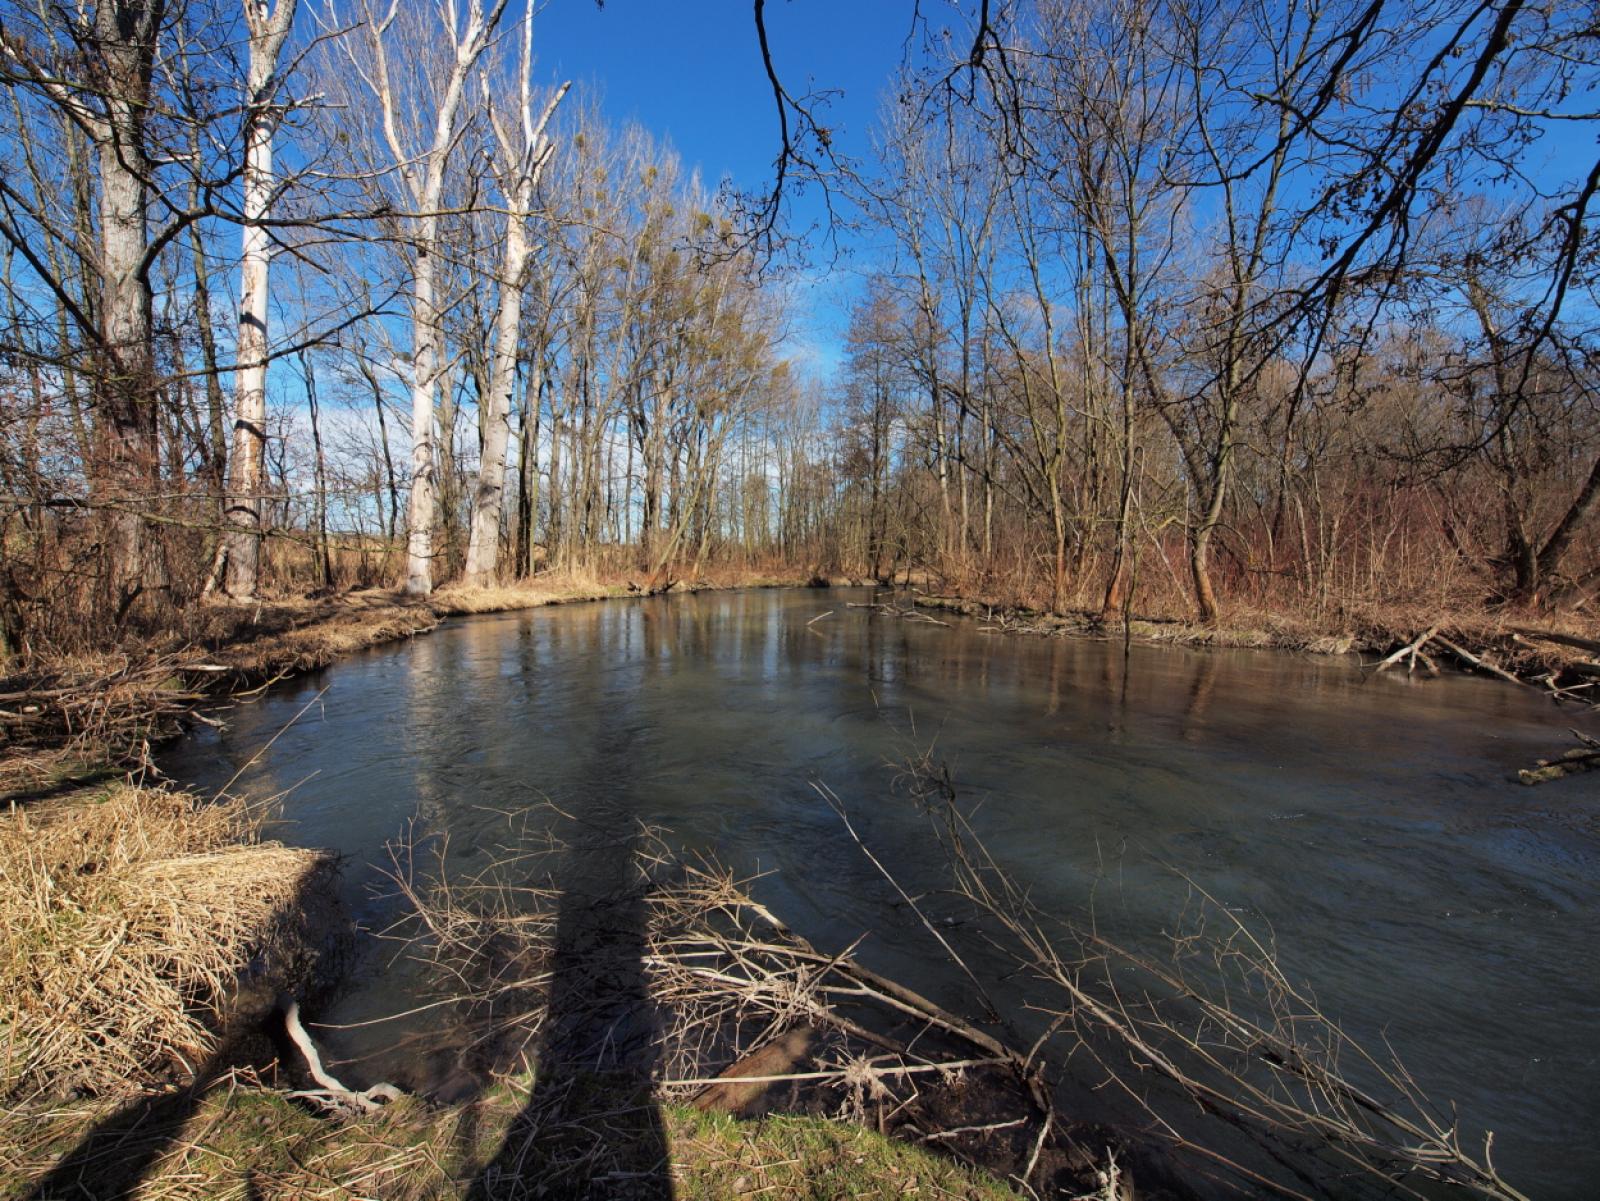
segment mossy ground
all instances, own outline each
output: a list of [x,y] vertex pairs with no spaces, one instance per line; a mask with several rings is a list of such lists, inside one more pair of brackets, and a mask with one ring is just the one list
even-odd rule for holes
[[[151,1103],[147,1118],[124,1111],[64,1112],[36,1119],[26,1134],[13,1120],[0,1124],[0,1138],[15,1139],[12,1152],[0,1157],[0,1198],[125,1197],[147,1201],[199,1198],[239,1201],[375,1197],[390,1201],[442,1201],[468,1196],[481,1166],[494,1158],[526,1094],[526,1086],[502,1085],[470,1104],[437,1108],[408,1097],[371,1116],[349,1120],[318,1116],[282,1092],[245,1084],[215,1086],[191,1105],[174,1094]],[[1004,1184],[929,1150],[885,1138],[859,1126],[812,1117],[772,1116],[751,1122],[671,1104],[661,1114],[669,1152],[672,1195],[679,1201],[712,1201],[753,1196],[811,1201],[840,1198],[958,1198],[967,1201],[1014,1201],[1016,1194]],[[491,1191],[487,1198],[540,1195],[534,1180]],[[42,1162],[56,1164],[45,1176],[29,1168]]]

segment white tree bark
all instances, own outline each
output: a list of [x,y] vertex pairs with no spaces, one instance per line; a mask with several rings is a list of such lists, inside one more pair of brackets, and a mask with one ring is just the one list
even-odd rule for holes
[[[531,84],[532,0],[525,9],[520,67],[521,144],[498,119],[490,102],[491,121],[501,153],[498,174],[509,204],[499,286],[494,347],[486,407],[483,417],[483,440],[478,481],[474,497],[465,573],[468,586],[482,587],[493,583],[497,567],[512,393],[516,368],[523,296],[534,251],[528,230],[537,184],[554,147],[544,131],[570,84],[561,85],[536,122],[533,116]],[[488,84],[484,83],[485,99],[489,103]]]
[[388,35],[399,10],[400,0],[393,0],[382,20],[367,20],[372,61],[371,75],[361,72],[380,105],[383,132],[393,163],[414,204],[407,237],[413,250],[412,323],[412,442],[405,592],[423,597],[433,591],[433,528],[437,481],[434,427],[434,398],[440,377],[443,339],[436,296],[440,211],[449,157],[456,143],[457,118],[468,80],[506,6],[508,0],[493,0],[487,12],[480,0],[469,0],[464,24],[458,29],[457,5],[452,0],[440,9],[452,52],[449,72],[439,91],[429,146],[418,154],[407,151],[401,135],[400,99],[391,81]]
[[257,592],[262,524],[262,488],[266,435],[267,320],[268,316],[270,249],[265,223],[270,214],[273,198],[273,137],[282,112],[274,97],[280,53],[295,16],[298,0],[279,0],[270,8],[261,0],[244,0],[244,12],[249,32],[249,57],[244,134],[243,215],[241,262],[240,315],[237,343],[236,402],[228,508],[226,591],[234,597],[249,598]]

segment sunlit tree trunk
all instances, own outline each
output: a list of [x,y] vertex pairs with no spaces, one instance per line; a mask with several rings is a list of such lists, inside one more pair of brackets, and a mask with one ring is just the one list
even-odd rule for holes
[[270,248],[266,221],[271,213],[275,186],[273,176],[273,138],[283,110],[276,98],[278,61],[296,12],[297,0],[279,0],[269,9],[259,0],[245,0],[244,9],[250,36],[244,137],[243,209],[239,327],[238,331],[235,410],[228,517],[226,588],[229,594],[242,599],[256,595],[260,584],[260,548],[263,520],[262,495],[266,430],[266,394]]
[[[458,120],[469,77],[485,51],[508,0],[492,0],[487,10],[481,0],[468,0],[464,21],[454,4],[438,11],[448,50],[447,69],[434,86],[435,103],[424,148],[408,148],[402,132],[411,109],[392,79],[390,33],[400,10],[396,2],[381,16],[365,10],[370,63],[355,64],[378,103],[382,132],[394,171],[400,176],[414,210],[405,224],[405,241],[412,252],[411,315],[411,454],[406,563],[404,591],[417,597],[431,593],[435,580],[434,528],[439,480],[435,428],[435,404],[444,372],[441,315],[438,302],[441,210],[450,155],[458,146]],[[422,27],[406,29],[415,37],[429,36]],[[420,55],[420,47],[401,47]]]
[[568,86],[558,89],[536,122],[533,112],[531,82],[533,4],[525,9],[520,77],[520,143],[491,110],[491,121],[505,165],[500,178],[511,209],[507,214],[490,381],[483,420],[483,444],[472,510],[465,574],[468,586],[484,586],[494,581],[498,558],[512,395],[517,365],[523,300],[533,253],[528,227],[538,181],[553,148],[544,130]]

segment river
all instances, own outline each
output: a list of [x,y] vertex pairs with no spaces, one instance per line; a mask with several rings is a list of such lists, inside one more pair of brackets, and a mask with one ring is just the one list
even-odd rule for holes
[[[1201,651],[983,633],[978,622],[912,623],[848,607],[856,591],[769,590],[583,604],[457,622],[280,686],[229,713],[227,731],[198,733],[163,756],[162,767],[180,781],[214,791],[243,769],[234,791],[258,798],[283,794],[278,838],[346,853],[345,900],[370,925],[383,925],[393,905],[379,896],[387,846],[403,834],[447,835],[459,870],[468,870],[505,842],[504,812],[548,799],[571,811],[602,801],[672,830],[676,842],[763,876],[757,894],[813,941],[836,948],[870,930],[862,957],[886,972],[938,984],[926,942],[812,785],[824,781],[855,814],[864,837],[913,882],[934,871],[924,821],[891,786],[897,756],[931,744],[979,815],[988,848],[1052,910],[1096,915],[1127,938],[1159,937],[1183,906],[1185,873],[1257,929],[1270,927],[1289,975],[1310,983],[1323,1010],[1366,1041],[1387,1040],[1432,1098],[1454,1101],[1464,1130],[1494,1129],[1496,1166],[1535,1198],[1594,1197],[1600,1163],[1600,773],[1528,789],[1509,780],[1514,770],[1566,745],[1573,719],[1530,691],[1460,675],[1425,681],[1364,674],[1354,659],[1255,651]],[[390,1026],[327,1032],[336,1054],[368,1061],[355,1074],[429,1084]],[[376,955],[324,1019],[347,1024],[404,1008],[411,986],[403,965],[378,972]]]

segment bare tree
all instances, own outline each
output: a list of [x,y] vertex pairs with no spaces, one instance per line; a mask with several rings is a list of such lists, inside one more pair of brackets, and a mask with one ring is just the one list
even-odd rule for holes
[[[508,0],[468,0],[464,10],[452,3],[440,9],[437,31],[422,22],[396,0],[380,15],[360,0],[365,35],[360,52],[354,39],[345,43],[348,61],[376,103],[386,169],[400,180],[410,211],[401,215],[401,238],[411,257],[411,284],[412,438],[405,591],[424,596],[434,589],[434,514],[438,466],[435,451],[435,397],[446,372],[438,284],[442,208],[449,162],[461,142],[461,110],[469,82],[503,14]],[[416,69],[427,71],[430,57],[425,49],[432,38],[442,35],[444,51],[431,80],[414,80],[404,89],[392,63],[398,52]]]
[[545,129],[571,84],[562,84],[535,119],[531,83],[533,2],[529,0],[524,15],[518,75],[520,128],[513,132],[494,109],[488,78],[481,81],[486,109],[499,151],[495,171],[507,207],[491,370],[481,423],[483,438],[477,487],[474,494],[465,574],[468,585],[483,585],[494,581],[498,554],[512,394],[517,368],[523,299],[535,250],[527,231],[538,183],[554,148]]
[[[117,610],[122,612],[162,578],[159,557],[147,534],[143,508],[159,470],[150,271],[158,245],[151,244],[149,206],[152,171],[147,131],[152,105],[157,48],[169,15],[166,0],[102,0],[88,9],[52,11],[59,27],[39,31],[47,45],[32,47],[13,29],[0,29],[0,45],[12,73],[44,95],[84,136],[94,153],[98,176],[97,293],[92,313],[79,308],[46,270],[41,273],[57,285],[57,294],[95,350],[91,400],[95,416],[93,488],[96,504],[105,511],[110,546],[108,580]],[[27,254],[24,238],[13,233],[7,240]]]
[[249,35],[249,55],[244,117],[243,217],[240,268],[240,316],[237,341],[236,395],[226,549],[227,592],[236,597],[253,597],[259,586],[259,555],[262,521],[261,496],[265,447],[270,247],[266,221],[271,214],[277,186],[273,172],[273,139],[284,110],[280,98],[279,58],[296,16],[298,0],[244,0],[243,8]]

